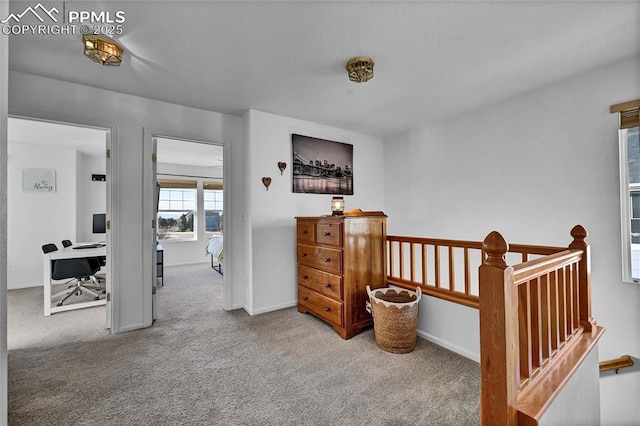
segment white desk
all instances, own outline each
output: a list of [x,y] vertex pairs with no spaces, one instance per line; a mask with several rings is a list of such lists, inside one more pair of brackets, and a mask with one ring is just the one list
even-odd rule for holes
[[[54,313],[83,308],[104,305],[106,304],[106,299],[79,303],[71,303],[67,305],[51,307],[52,285],[51,275],[52,271],[52,260],[63,259],[106,256],[106,246],[97,248],[79,249],[74,249],[71,246],[57,251],[44,254],[43,259],[43,268],[44,272],[43,276],[44,290],[44,316],[49,316]],[[76,246],[83,244],[77,243]]]

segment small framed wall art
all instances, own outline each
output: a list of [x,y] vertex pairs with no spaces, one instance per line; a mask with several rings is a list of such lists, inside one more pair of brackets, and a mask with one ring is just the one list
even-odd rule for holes
[[22,168],[22,182],[23,192],[56,192],[56,169],[28,168]]

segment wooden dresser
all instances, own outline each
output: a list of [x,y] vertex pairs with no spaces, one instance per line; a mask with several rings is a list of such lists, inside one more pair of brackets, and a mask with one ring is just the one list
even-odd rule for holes
[[315,315],[330,324],[343,339],[348,339],[360,332],[362,328],[372,323],[371,315],[366,311],[366,286],[373,288],[386,287],[386,216],[380,212],[350,216],[297,217],[297,245],[298,311]]

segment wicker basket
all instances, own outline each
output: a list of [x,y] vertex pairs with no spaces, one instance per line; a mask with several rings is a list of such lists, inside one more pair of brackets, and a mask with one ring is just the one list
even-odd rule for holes
[[417,322],[421,297],[421,290],[418,286],[415,292],[403,289],[387,288],[380,288],[372,290],[367,285],[367,291],[370,301],[366,306],[373,317],[375,338],[377,345],[385,351],[393,353],[407,353],[414,350],[416,343]]

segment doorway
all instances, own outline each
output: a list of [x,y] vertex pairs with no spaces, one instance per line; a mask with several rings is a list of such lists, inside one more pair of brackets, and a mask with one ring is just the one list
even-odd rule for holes
[[[157,158],[154,172],[157,189],[154,217],[156,222],[154,239],[162,250],[155,253],[161,257],[164,271],[158,266],[154,270],[155,274],[163,273],[163,277],[154,277],[157,291],[162,291],[163,287],[175,284],[170,281],[182,271],[186,274],[199,269],[200,276],[214,285],[220,285],[220,293],[224,284],[224,255],[222,249],[225,232],[224,219],[224,146],[219,144],[162,136],[154,136],[152,143]],[[161,318],[168,313],[168,307],[159,306],[158,300],[166,300],[166,298],[154,299],[154,318]],[[171,309],[180,306],[180,303],[172,304]],[[222,310],[221,296],[218,301]],[[171,273],[167,274],[167,268],[171,268]]]
[[[92,319],[85,321],[86,327],[79,327],[72,321],[48,320],[44,315],[42,244],[53,243],[62,250],[62,240],[77,242],[107,242],[107,234],[94,234],[93,221],[94,215],[110,215],[110,173],[105,154],[106,148],[110,146],[110,130],[20,117],[8,117],[7,208],[7,236],[8,268],[7,279],[9,311],[34,309],[33,317],[22,312],[8,318],[8,348],[25,347],[50,339],[82,340],[82,334],[110,333],[110,306],[101,306],[83,310],[83,317],[90,311]],[[33,173],[45,173],[49,186],[43,190],[34,190],[26,183]],[[110,287],[110,261],[104,267],[107,291]],[[20,309],[10,304],[13,299],[17,303],[25,302]],[[55,322],[55,330],[46,329]],[[64,303],[73,304],[73,297]],[[110,257],[107,247],[106,258]],[[20,297],[12,298],[12,293]]]

